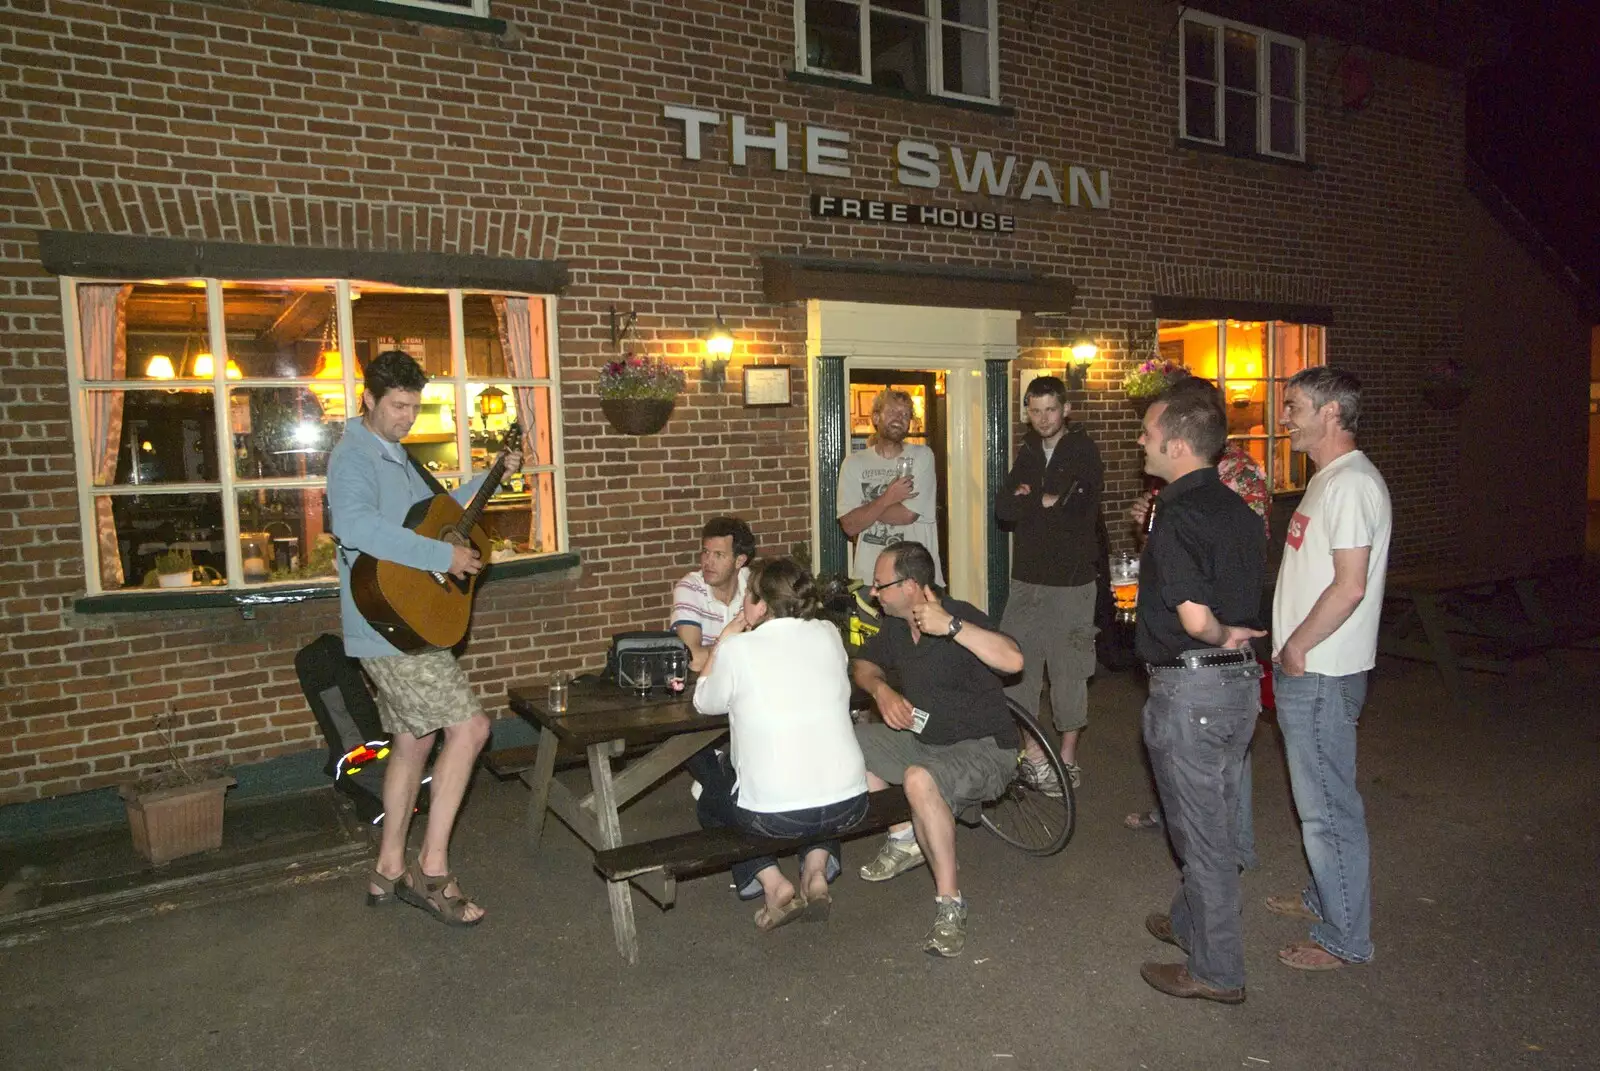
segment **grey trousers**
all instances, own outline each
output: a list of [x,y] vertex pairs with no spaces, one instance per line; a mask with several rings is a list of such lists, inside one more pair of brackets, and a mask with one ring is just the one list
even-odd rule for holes
[[1244,986],[1238,831],[1239,785],[1246,754],[1260,710],[1259,664],[1203,669],[1156,669],[1151,674],[1149,696],[1143,712],[1143,731],[1173,848],[1183,868],[1170,910],[1173,933],[1189,951],[1188,970],[1192,977],[1214,987],[1230,989]]
[[1021,681],[1007,688],[1007,696],[1020,704],[1031,716],[1038,717],[1040,695],[1046,669],[1049,673],[1051,707],[1055,728],[1062,733],[1082,729],[1088,722],[1087,682],[1096,669],[1095,638],[1098,631],[1094,624],[1096,584],[1067,587],[1044,586],[1013,580],[1000,628],[1021,647],[1025,662]]

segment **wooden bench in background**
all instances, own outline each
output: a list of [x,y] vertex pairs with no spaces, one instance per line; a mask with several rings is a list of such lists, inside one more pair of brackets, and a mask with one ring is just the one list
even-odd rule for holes
[[[766,855],[784,856],[820,839],[816,836],[776,840],[729,827],[678,834],[606,849],[595,854],[595,867],[611,881],[620,881],[658,872],[671,886],[679,878],[726,869],[734,863]],[[911,819],[911,810],[902,788],[894,786],[869,794],[869,810],[862,820],[847,830],[833,836],[837,839],[850,839],[874,833]]]

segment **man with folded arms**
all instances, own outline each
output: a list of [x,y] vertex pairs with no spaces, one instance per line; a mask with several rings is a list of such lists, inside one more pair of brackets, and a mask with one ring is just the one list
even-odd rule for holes
[[911,823],[892,828],[876,859],[859,870],[865,881],[886,881],[927,861],[936,883],[936,919],[923,944],[928,953],[953,958],[964,948],[967,908],[956,879],[955,822],[957,814],[1003,794],[1018,769],[1018,734],[1007,707],[1001,677],[1021,671],[1024,659],[1018,646],[974,606],[940,595],[935,585],[935,562],[928,548],[917,542],[902,542],[886,547],[875,561],[871,589],[884,610],[883,628],[870,639],[851,667],[854,684],[871,695],[883,720],[856,728],[872,791],[902,783],[913,814]]
[[1360,414],[1360,383],[1350,372],[1325,367],[1302,370],[1287,384],[1282,422],[1294,450],[1306,453],[1318,468],[1290,522],[1274,595],[1273,620],[1275,702],[1312,881],[1301,894],[1267,898],[1273,912],[1312,921],[1309,937],[1281,949],[1278,959],[1291,968],[1320,972],[1372,959],[1370,849],[1363,803],[1356,786],[1356,731],[1375,657],[1392,523],[1390,499],[1384,479],[1354,441]]
[[1140,970],[1145,982],[1167,995],[1236,1004],[1245,1000],[1237,830],[1240,776],[1260,708],[1259,683],[1262,671],[1248,645],[1251,638],[1266,634],[1257,626],[1264,566],[1264,539],[1260,520],[1237,494],[1223,485],[1212,462],[1226,439],[1226,418],[1211,399],[1188,392],[1169,392],[1147,410],[1140,439],[1147,472],[1168,482],[1141,558],[1135,648],[1149,671],[1149,695],[1143,711],[1143,732],[1174,851],[1183,870],[1168,914],[1151,914],[1144,924],[1151,935],[1188,953],[1184,963],[1146,962]]

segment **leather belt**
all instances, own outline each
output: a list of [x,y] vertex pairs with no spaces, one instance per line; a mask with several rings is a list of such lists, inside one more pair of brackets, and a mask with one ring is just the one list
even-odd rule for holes
[[1247,649],[1207,651],[1194,657],[1192,662],[1179,659],[1157,663],[1146,663],[1147,672],[1159,669],[1200,669],[1232,666],[1253,665],[1257,661],[1253,651]]

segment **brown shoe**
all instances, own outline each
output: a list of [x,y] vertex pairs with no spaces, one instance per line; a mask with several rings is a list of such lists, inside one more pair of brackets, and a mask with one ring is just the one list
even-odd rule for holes
[[1322,921],[1320,917],[1305,907],[1302,896],[1296,892],[1295,894],[1268,896],[1265,901],[1266,906],[1271,912],[1285,917],[1315,922]]
[[1146,962],[1140,969],[1141,977],[1152,987],[1171,996],[1188,999],[1203,999],[1231,1005],[1243,1003],[1247,999],[1244,987],[1229,989],[1214,988],[1195,979],[1188,972],[1185,964]]
[[1146,916],[1145,927],[1150,935],[1158,940],[1179,948],[1186,952],[1190,951],[1180,942],[1172,928],[1170,915],[1154,913]]

